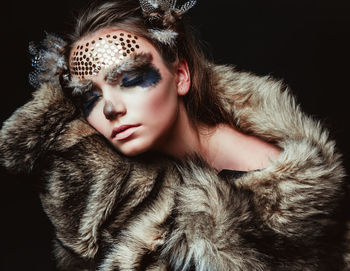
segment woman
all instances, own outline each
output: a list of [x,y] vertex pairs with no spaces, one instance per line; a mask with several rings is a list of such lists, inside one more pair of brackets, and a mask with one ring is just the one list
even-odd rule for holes
[[[70,55],[70,69],[74,71],[72,77],[76,84],[83,84],[89,80],[94,89],[84,91],[83,103],[84,113],[89,123],[112,143],[119,151],[128,156],[134,156],[149,150],[156,150],[182,159],[186,154],[197,153],[207,161],[211,166],[219,171],[225,168],[243,171],[258,169],[268,166],[269,160],[278,156],[279,152],[278,148],[261,140],[254,136],[248,136],[226,123],[220,125],[211,123],[203,123],[200,119],[198,109],[187,111],[185,107],[195,107],[186,99],[205,99],[206,97],[191,98],[188,94],[191,84],[191,74],[193,70],[193,64],[191,71],[185,58],[178,59],[177,53],[170,57],[177,60],[170,62],[161,56],[153,45],[144,38],[114,26],[95,31],[90,29],[91,34],[85,35],[72,45],[73,49]],[[198,65],[199,72],[205,72],[206,67],[202,58]],[[127,70],[122,70],[124,65],[133,65]],[[220,110],[209,104],[215,113]],[[209,111],[204,104],[199,109]],[[198,93],[200,86],[194,85],[193,92],[197,88]],[[111,55],[102,54],[110,49]],[[133,48],[136,53],[128,57]],[[212,91],[214,90],[209,88],[200,93]],[[193,110],[197,115],[188,116]],[[210,81],[201,85],[210,85]],[[212,116],[219,120],[221,116]],[[215,98],[216,93],[209,94]],[[104,61],[109,64],[100,65]],[[93,23],[99,26],[99,21]],[[126,49],[122,50],[124,43]]]
[[204,57],[181,17],[195,3],[189,2],[178,8],[174,2],[132,1],[115,1],[92,7],[81,16],[69,48],[61,39],[50,36],[45,41],[46,51],[40,51],[38,56],[39,72],[32,75],[32,82],[41,85],[33,100],[18,110],[4,125],[1,131],[1,162],[15,172],[35,172],[43,181],[41,196],[42,204],[56,230],[55,252],[61,270],[186,270],[192,268],[204,270],[339,270],[349,268],[349,251],[345,225],[337,217],[345,192],[344,171],[333,143],[317,122],[303,114],[285,88],[273,79],[236,72],[232,67],[215,65]]

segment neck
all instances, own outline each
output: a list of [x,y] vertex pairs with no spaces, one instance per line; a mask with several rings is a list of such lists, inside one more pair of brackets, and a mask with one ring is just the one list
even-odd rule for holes
[[193,153],[197,153],[200,148],[200,140],[197,129],[191,122],[189,118],[185,108],[182,102],[179,105],[179,113],[171,128],[164,137],[158,145],[156,149],[160,151],[170,155],[181,159],[187,155]]

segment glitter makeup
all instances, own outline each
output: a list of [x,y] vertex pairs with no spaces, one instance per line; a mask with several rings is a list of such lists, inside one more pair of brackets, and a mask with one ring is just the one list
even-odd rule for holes
[[140,47],[138,41],[138,37],[129,33],[117,31],[112,31],[107,34],[102,35],[96,39],[94,39],[76,44],[72,52],[70,59],[70,70],[72,75],[76,76],[81,80],[85,79],[86,76],[96,75],[103,69],[107,69],[119,63],[129,55],[137,52]]

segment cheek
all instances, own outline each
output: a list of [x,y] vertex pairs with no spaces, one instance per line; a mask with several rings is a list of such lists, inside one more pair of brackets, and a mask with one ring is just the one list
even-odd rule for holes
[[155,88],[150,90],[148,99],[145,104],[144,110],[144,114],[150,117],[150,121],[160,124],[170,118],[174,115],[177,109],[177,94],[176,89],[172,81],[161,81]]
[[103,113],[103,104],[104,103],[100,102],[96,104],[96,105],[87,118],[86,118],[90,125],[95,128],[98,132],[105,136],[109,136],[107,134],[107,124],[106,119]]

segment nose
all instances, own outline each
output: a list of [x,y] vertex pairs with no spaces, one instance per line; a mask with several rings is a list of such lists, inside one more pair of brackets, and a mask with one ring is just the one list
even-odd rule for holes
[[117,118],[119,116],[117,115],[121,115],[125,114],[125,107],[121,105],[118,105],[118,109],[111,101],[108,100],[105,100],[105,103],[103,109],[103,113],[108,120],[113,120]]

